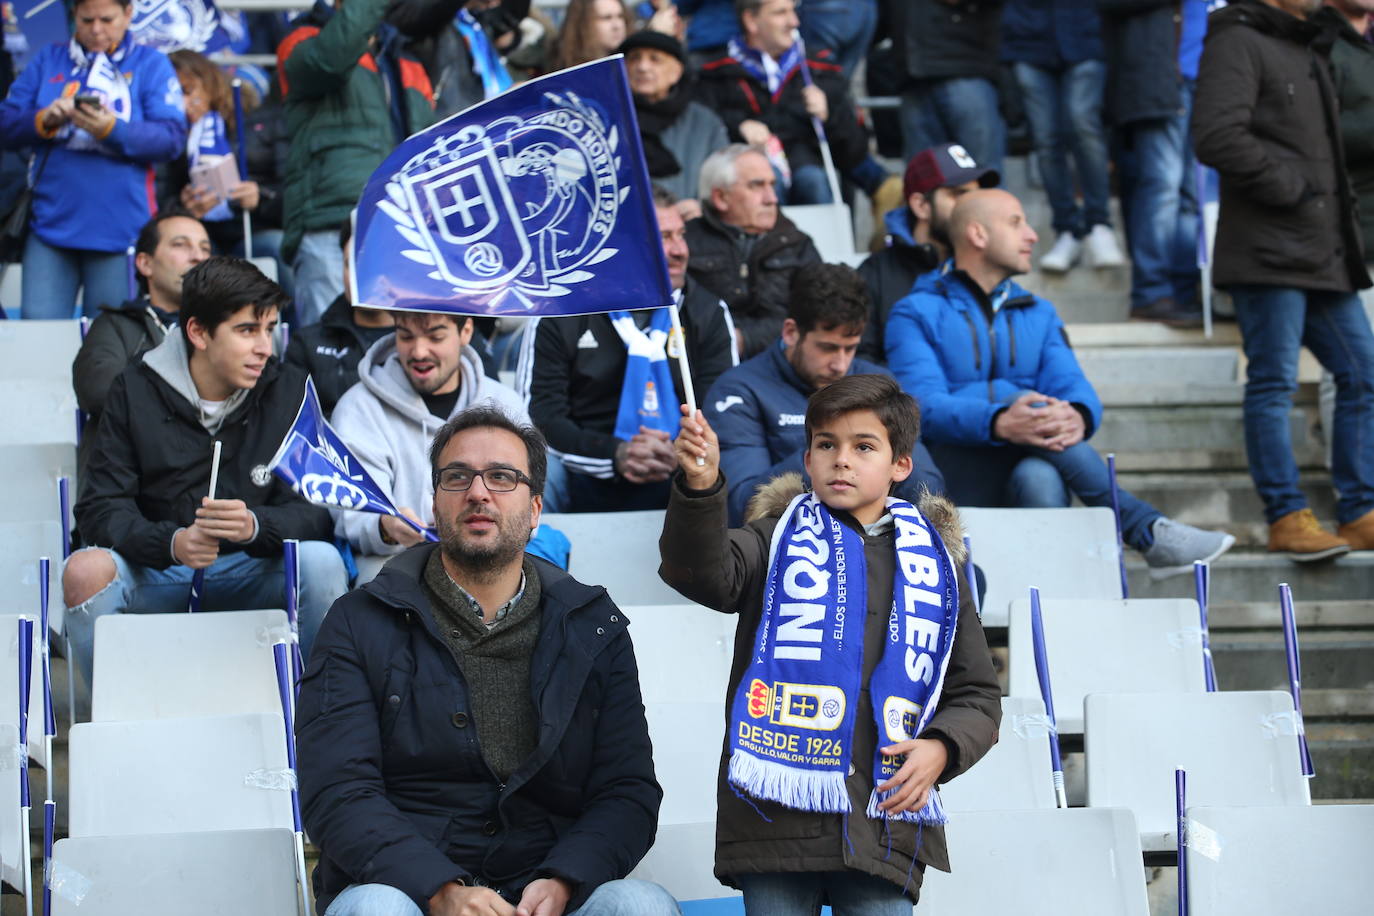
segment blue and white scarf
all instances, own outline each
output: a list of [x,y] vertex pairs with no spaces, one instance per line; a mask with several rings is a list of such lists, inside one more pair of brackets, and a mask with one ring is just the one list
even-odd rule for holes
[[667,307],[654,310],[649,327],[643,330],[638,327],[631,312],[622,310],[608,313],[611,323],[627,347],[628,355],[614,434],[617,438],[628,440],[638,434],[641,426],[664,431],[675,438],[679,429],[680,417],[673,380],[667,356],[667,344],[671,331],[671,320]]
[[[863,641],[867,608],[864,537],[838,520],[811,492],[794,497],[773,534],[762,616],[755,638],[756,652],[741,681],[731,709],[729,781],[748,795],[800,810],[845,813],[851,810],[846,784],[862,677]],[[886,505],[895,525],[896,570],[884,652],[868,683],[879,740],[871,763],[874,788],[865,812],[869,818],[940,824],[946,820],[934,787],[924,808],[890,815],[876,807],[893,793],[879,793],[876,787],[896,774],[904,758],[883,756],[881,747],[920,735],[936,712],[952,650],[959,602],[953,565],[936,530],[914,505],[891,497]]]
[[800,67],[803,61],[802,44],[796,41],[776,62],[776,69],[766,67],[764,59],[764,52],[748,46],[737,36],[729,41],[727,51],[730,57],[735,58],[748,73],[768,88],[769,93],[775,100],[791,74]]
[[[188,131],[187,150],[188,160],[192,169],[207,155],[233,155],[227,135],[227,127],[224,119],[217,111],[209,110]],[[222,200],[203,216],[204,221],[223,221],[231,219],[233,215],[227,202]]]
[[510,88],[513,82],[496,49],[480,23],[465,7],[455,16],[454,25],[466,42],[472,59],[474,71],[481,79],[485,99],[490,99]]
[[[129,83],[118,67],[133,46],[132,37],[128,33],[112,55],[104,52],[89,52],[73,38],[69,41],[68,52],[73,65],[74,74],[80,76],[81,86],[76,94],[92,94],[100,97],[102,106],[111,112],[120,121],[129,122],[132,117],[132,99]],[[103,142],[69,122],[58,131],[55,140],[70,150],[103,150]]]

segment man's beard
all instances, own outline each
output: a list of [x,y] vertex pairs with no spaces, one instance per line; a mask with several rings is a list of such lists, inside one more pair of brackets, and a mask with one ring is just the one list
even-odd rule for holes
[[495,532],[475,542],[464,538],[460,517],[456,523],[441,515],[436,515],[436,525],[440,539],[440,547],[446,559],[468,576],[479,582],[494,580],[522,555],[531,535],[530,524],[531,510],[528,506],[516,514],[498,513],[493,509],[467,511],[465,515],[484,515],[494,518],[497,524]]

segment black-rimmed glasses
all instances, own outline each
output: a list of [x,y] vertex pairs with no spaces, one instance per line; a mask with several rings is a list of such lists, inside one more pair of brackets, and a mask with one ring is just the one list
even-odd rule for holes
[[513,468],[505,467],[496,467],[480,470],[463,467],[445,467],[438,472],[435,483],[439,489],[454,492],[463,492],[470,489],[475,479],[480,477],[488,491],[499,493],[510,492],[514,490],[522,483],[532,486],[532,480],[523,473]]

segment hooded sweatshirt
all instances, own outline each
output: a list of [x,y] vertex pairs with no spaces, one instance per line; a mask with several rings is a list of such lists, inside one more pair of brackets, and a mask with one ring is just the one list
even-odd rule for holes
[[[375,482],[397,506],[413,509],[426,525],[432,525],[432,481],[428,453],[433,436],[446,420],[431,414],[422,396],[412,388],[397,353],[394,333],[380,339],[370,347],[358,366],[359,382],[343,394],[334,410],[331,425]],[[469,345],[461,351],[459,395],[450,416],[477,405],[496,406],[517,422],[530,423],[523,401],[514,391],[485,375],[478,350]],[[402,546],[383,543],[377,516],[370,513],[340,510],[335,513],[335,535],[347,539],[354,550],[366,555],[387,555],[401,552]]]
[[144,354],[143,361],[196,409],[200,422],[212,436],[218,432],[224,421],[247,397],[250,389],[237,389],[223,402],[210,402],[201,398],[190,372],[189,359],[184,335],[179,332],[167,334],[161,344]]

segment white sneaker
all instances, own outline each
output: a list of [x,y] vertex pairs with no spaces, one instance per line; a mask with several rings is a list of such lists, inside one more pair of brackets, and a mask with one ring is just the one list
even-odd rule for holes
[[1112,228],[1104,224],[1096,224],[1091,230],[1084,240],[1087,251],[1087,259],[1094,267],[1103,268],[1125,267],[1126,259]]
[[1043,271],[1058,273],[1067,272],[1079,260],[1084,245],[1070,232],[1060,232],[1049,252],[1041,258],[1040,266]]

